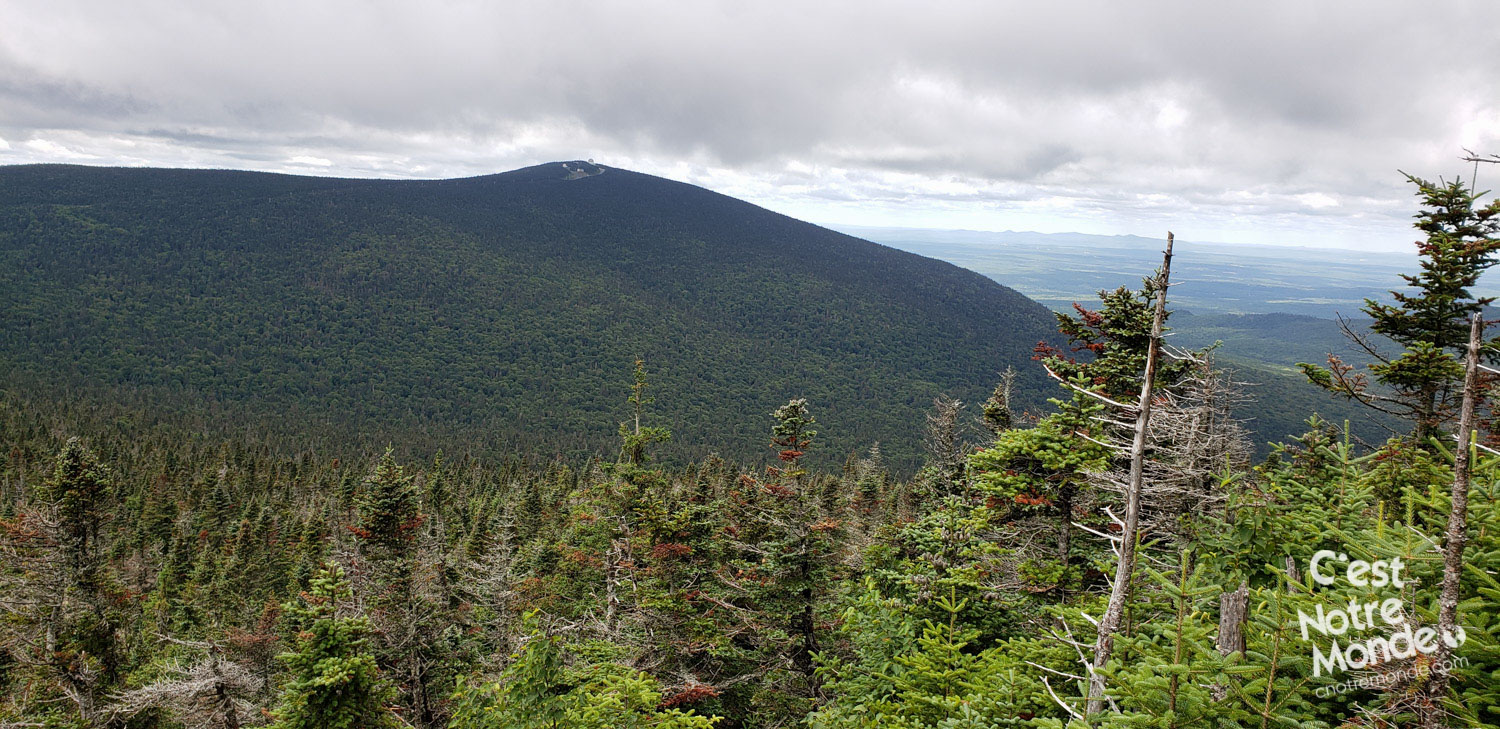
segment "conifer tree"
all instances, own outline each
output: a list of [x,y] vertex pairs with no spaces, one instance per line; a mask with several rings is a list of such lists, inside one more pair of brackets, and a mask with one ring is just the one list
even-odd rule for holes
[[[1474,726],[1500,726],[1500,643],[1500,458],[1488,458],[1476,466],[1470,504],[1470,542],[1466,553],[1462,586],[1457,612],[1467,632],[1467,639],[1454,655],[1456,665],[1450,669],[1453,694],[1440,705],[1456,715],[1462,721]],[[1444,501],[1440,493],[1429,509],[1441,513]]]
[[643,464],[647,458],[646,448],[652,443],[668,441],[672,435],[666,428],[642,426],[642,421],[645,409],[654,399],[645,393],[649,385],[643,359],[636,359],[633,375],[634,381],[627,402],[631,407],[632,417],[630,422],[620,424],[619,432],[622,440],[621,458],[624,462],[635,465]]
[[1162,369],[1163,349],[1161,343],[1167,313],[1166,304],[1173,250],[1173,235],[1169,230],[1162,265],[1149,288],[1154,292],[1154,306],[1145,346],[1145,354],[1139,397],[1131,413],[1135,420],[1130,447],[1128,453],[1128,477],[1117,483],[1124,488],[1124,516],[1120,523],[1114,574],[1109,599],[1097,625],[1097,635],[1088,687],[1087,716],[1101,709],[1105,685],[1104,677],[1100,672],[1112,657],[1114,633],[1120,628],[1134,578],[1139,542],[1140,515],[1144,484],[1145,451],[1150,429],[1150,420]]
[[117,632],[118,613],[113,600],[117,591],[108,574],[103,526],[108,511],[113,477],[88,447],[77,437],[68,440],[52,462],[51,472],[36,493],[39,503],[4,523],[3,563],[0,567],[0,608],[8,613],[10,658],[31,670],[73,707],[85,727],[103,726],[107,719],[104,702],[106,692],[118,679],[122,660]]
[[1133,658],[1128,666],[1117,665],[1113,671],[1107,670],[1111,694],[1116,698],[1122,719],[1118,725],[1171,729],[1220,726],[1224,713],[1212,694],[1210,677],[1220,673],[1219,657],[1209,648],[1213,626],[1206,622],[1202,607],[1209,597],[1222,591],[1218,586],[1203,584],[1203,566],[1194,564],[1190,554],[1182,553],[1178,575],[1168,576],[1147,567],[1144,572],[1155,584],[1166,603],[1160,617],[1143,626],[1133,635],[1120,635],[1118,651]]
[[773,428],[772,447],[778,449],[778,458],[785,466],[771,469],[776,481],[769,489],[783,507],[792,507],[799,514],[785,508],[780,510],[782,531],[772,544],[768,565],[785,590],[794,596],[791,614],[791,630],[798,640],[792,656],[794,664],[811,679],[813,674],[813,656],[818,649],[816,622],[817,597],[823,590],[822,581],[829,567],[825,561],[833,548],[828,532],[839,527],[834,519],[814,520],[817,511],[805,511],[810,504],[807,474],[799,462],[817,434],[811,427],[816,423],[804,399],[793,399],[773,413],[776,422]]
[[1006,505],[1007,510],[1018,519],[1033,514],[1049,514],[1053,523],[1055,549],[1041,558],[1057,566],[1051,586],[1066,588],[1072,579],[1069,573],[1074,557],[1073,536],[1076,506],[1086,498],[1091,473],[1102,470],[1108,455],[1103,448],[1078,436],[1093,429],[1092,418],[1102,407],[1096,403],[1080,396],[1030,428],[1003,431],[991,447],[979,451],[969,458],[978,488]]
[[394,693],[381,677],[369,645],[370,625],[365,617],[351,614],[352,591],[341,567],[329,564],[311,580],[311,589],[298,600],[284,606],[287,616],[298,628],[293,650],[280,656],[291,676],[283,691],[275,717],[274,729],[377,729],[400,726],[386,705]]
[[495,683],[459,684],[454,725],[470,729],[710,729],[718,720],[673,708],[661,709],[662,697],[654,680],[643,674],[610,663],[587,663],[568,667],[562,639],[540,630],[535,612],[526,619],[527,640]]
[[[1123,287],[1099,293],[1100,308],[1090,309],[1075,303],[1074,314],[1057,313],[1059,332],[1070,341],[1067,349],[1039,343],[1036,355],[1068,395],[1052,400],[1058,411],[1040,420],[1031,428],[1001,431],[992,447],[980,450],[969,459],[977,487],[1011,505],[1019,519],[1048,513],[1053,521],[1055,551],[1046,557],[1060,564],[1054,586],[1067,587],[1066,578],[1073,561],[1073,537],[1077,508],[1096,499],[1090,482],[1114,457],[1104,444],[1100,419],[1104,402],[1133,400],[1146,364],[1152,328],[1153,302],[1160,285],[1154,276],[1144,280],[1140,291]],[[1188,370],[1187,361],[1163,361],[1157,374],[1158,387],[1168,387],[1181,379]],[[1164,322],[1171,311],[1163,311]]]
[[71,587],[87,599],[95,598],[102,586],[100,573],[104,556],[101,533],[109,490],[109,477],[105,469],[79,439],[71,438],[57,456],[51,478],[43,485],[44,495],[55,505],[58,527],[59,545],[66,574]]
[[443,711],[441,704],[454,668],[448,642],[441,639],[447,608],[431,593],[442,577],[428,550],[424,550],[423,516],[414,477],[405,473],[388,448],[362,489],[359,500],[359,521],[355,531],[362,556],[369,568],[370,582],[364,590],[376,636],[374,655],[394,679],[410,721],[421,728],[439,724]]
[[820,650],[818,616],[825,605],[838,569],[835,558],[846,526],[840,514],[830,513],[816,489],[816,482],[801,462],[816,436],[815,421],[805,399],[794,399],[774,411],[771,445],[780,464],[768,467],[764,483],[746,475],[740,482],[745,488],[742,510],[731,527],[735,535],[734,577],[724,580],[743,610],[738,613],[758,636],[762,674],[785,677],[784,686],[773,682],[764,693],[766,699],[792,700],[806,711],[807,701],[818,696],[815,655]]
[[1027,661],[1051,663],[1057,643],[1041,651],[1023,641],[986,642],[964,613],[973,609],[969,600],[958,598],[954,584],[933,599],[934,617],[918,621],[900,598],[882,598],[872,581],[867,581],[864,591],[855,594],[842,615],[838,634],[851,644],[847,657],[826,653],[820,657],[831,701],[807,718],[808,725],[817,729],[872,729],[876,727],[963,729],[988,729],[1030,726],[1029,719],[1044,716],[1054,709],[1044,682],[1031,675]]
[[[1500,198],[1480,207],[1478,194],[1460,180],[1431,182],[1408,174],[1407,180],[1416,186],[1422,209],[1416,216],[1415,226],[1426,238],[1416,243],[1421,262],[1421,272],[1403,275],[1408,291],[1391,291],[1392,304],[1367,299],[1362,311],[1371,318],[1371,331],[1392,341],[1401,349],[1395,356],[1381,352],[1377,342],[1344,324],[1345,335],[1370,360],[1368,376],[1331,354],[1326,367],[1309,363],[1297,364],[1313,384],[1337,395],[1411,422],[1413,439],[1423,448],[1429,438],[1436,436],[1453,414],[1464,372],[1457,356],[1468,340],[1468,319],[1489,305],[1493,299],[1476,297],[1470,292],[1482,273],[1496,262],[1495,254],[1500,248]],[[1370,377],[1384,389],[1372,387]]]
[[418,495],[413,487],[412,480],[396,462],[389,447],[378,463],[359,497],[359,522],[355,532],[362,550],[369,559],[391,570],[394,577],[404,582],[409,576],[415,545],[422,519],[419,509]]

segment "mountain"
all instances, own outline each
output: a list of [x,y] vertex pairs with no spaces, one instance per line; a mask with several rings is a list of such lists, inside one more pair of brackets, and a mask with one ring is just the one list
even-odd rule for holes
[[829,461],[879,442],[887,456],[906,466],[915,462],[924,411],[939,392],[980,402],[1006,365],[1019,369],[1022,405],[1035,408],[1053,391],[1029,357],[1035,342],[1056,336],[1049,310],[976,272],[811,225],[698,187],[620,169],[569,161],[476,178],[427,181],[355,180],[230,171],[31,166],[0,167],[0,379],[15,394],[102,403],[126,400],[196,418],[206,428],[256,428],[339,448],[347,445],[579,453],[610,449],[624,412],[632,361],[646,359],[658,422],[674,430],[673,454],[765,457],[771,410],[791,397],[807,397],[819,422],[819,450]]

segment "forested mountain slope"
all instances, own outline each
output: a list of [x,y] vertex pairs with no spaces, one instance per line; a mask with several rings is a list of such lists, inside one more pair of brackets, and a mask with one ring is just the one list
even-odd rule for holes
[[351,180],[223,171],[30,166],[0,168],[0,370],[8,386],[71,392],[81,397],[132,397],[183,412],[337,444],[359,441],[423,447],[455,435],[475,448],[586,450],[610,447],[632,361],[643,356],[652,372],[658,412],[676,435],[678,453],[761,454],[769,411],[790,397],[807,397],[818,414],[829,459],[880,441],[888,457],[911,459],[922,412],[939,392],[981,401],[1006,365],[1018,367],[1022,405],[1040,406],[1044,375],[1029,359],[1035,342],[1056,336],[1053,317],[1044,307],[974,272],[813,226],[701,188],[627,171],[575,162],[547,164],[487,177],[434,181]]

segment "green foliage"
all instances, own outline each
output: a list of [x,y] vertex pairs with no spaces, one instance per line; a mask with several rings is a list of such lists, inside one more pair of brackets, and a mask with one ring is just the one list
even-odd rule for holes
[[[1124,287],[1099,293],[1101,308],[1093,311],[1075,303],[1076,316],[1058,312],[1059,331],[1069,340],[1072,353],[1088,352],[1087,359],[1080,361],[1061,349],[1040,347],[1038,352],[1052,371],[1065,381],[1072,382],[1082,378],[1086,386],[1116,400],[1127,401],[1139,394],[1141,374],[1145,369],[1157,288],[1156,277],[1147,277],[1139,290]],[[1158,387],[1165,387],[1176,381],[1188,366],[1188,361],[1166,360],[1158,369]]]
[[747,585],[746,598],[765,619],[780,624],[760,649],[789,656],[792,669],[802,674],[789,694],[808,697],[816,693],[814,657],[819,649],[818,619],[840,570],[835,560],[845,525],[836,512],[837,505],[825,502],[801,461],[818,433],[811,427],[816,424],[805,399],[794,399],[774,411],[771,446],[782,465],[767,468],[768,482],[756,483],[747,506],[738,549],[737,570],[753,578],[753,585]]
[[1268,459],[1256,468],[1256,480],[1242,483],[1228,493],[1224,519],[1216,523],[1212,521],[1202,530],[1204,543],[1220,557],[1219,569],[1226,575],[1226,584],[1248,583],[1253,587],[1275,586],[1283,581],[1288,560],[1303,561],[1320,549],[1340,549],[1346,538],[1344,531],[1373,526],[1372,516],[1380,508],[1375,502],[1372,481],[1363,475],[1376,458],[1373,454],[1358,455],[1349,437],[1316,417],[1308,420],[1309,431],[1291,444],[1278,444]]
[[103,555],[100,533],[109,494],[109,477],[106,469],[78,438],[70,438],[56,457],[51,475],[42,485],[41,496],[55,503],[60,524],[61,548],[65,566],[76,589],[90,594],[98,589],[98,572]]
[[1469,339],[1469,316],[1482,312],[1492,299],[1476,297],[1470,292],[1483,272],[1496,262],[1494,256],[1500,245],[1500,199],[1478,208],[1478,195],[1458,180],[1437,183],[1407,175],[1423,204],[1414,226],[1427,237],[1417,243],[1422,268],[1418,274],[1402,274],[1411,291],[1391,291],[1393,304],[1367,299],[1363,310],[1371,319],[1369,330],[1394,342],[1402,350],[1394,356],[1380,355],[1368,339],[1353,334],[1358,347],[1375,360],[1366,366],[1383,391],[1373,390],[1367,377],[1331,354],[1326,367],[1308,363],[1297,363],[1312,384],[1343,397],[1409,420],[1416,442],[1426,448],[1428,439],[1440,432],[1455,410],[1463,372],[1458,355]]
[[0,171],[0,322],[0,357],[9,383],[104,404],[145,404],[154,418],[170,413],[226,439],[245,432],[270,432],[287,453],[306,448],[358,458],[392,443],[398,453],[481,452],[498,461],[528,453],[613,454],[619,418],[617,374],[638,358],[654,364],[652,386],[674,395],[660,401],[659,423],[680,435],[660,453],[678,464],[716,452],[742,459],[761,457],[762,414],[797,392],[826,409],[828,462],[878,441],[899,471],[918,466],[920,434],[908,426],[939,391],[976,403],[988,394],[996,366],[1017,366],[1017,408],[1041,406],[1046,378],[1028,363],[1032,344],[1052,336],[1052,317],[1044,307],[976,273],[806,224],[706,190],[621,169],[576,180],[554,163],[497,175],[441,182],[349,180],[206,170],[134,170],[57,166],[9,166]]
[[[15,404],[0,410],[0,431],[9,452],[0,483],[38,483],[3,523],[7,594],[34,596],[42,572],[17,569],[67,542],[27,539],[28,499],[75,494],[69,514],[98,496],[97,585],[119,657],[103,662],[64,629],[60,664],[41,664],[18,648],[48,625],[50,612],[10,613],[3,625],[10,647],[0,678],[17,690],[0,711],[7,722],[105,716],[110,696],[154,682],[174,655],[155,635],[220,641],[230,661],[269,679],[270,689],[245,699],[273,711],[285,725],[323,725],[318,712],[363,709],[374,723],[391,715],[436,728],[554,720],[557,726],[699,726],[716,714],[720,726],[929,727],[1059,726],[1081,707],[1077,640],[1100,609],[1101,581],[1089,571],[1109,562],[1107,542],[1079,530],[1067,588],[1051,546],[1051,510],[1000,497],[1031,492],[980,456],[990,484],[923,501],[903,502],[913,485],[882,472],[875,458],[856,459],[842,475],[821,474],[800,455],[752,471],[714,458],[688,468],[447,458],[412,467],[383,456],[373,467],[138,429],[112,413],[85,429],[97,457],[55,441],[56,416]],[[1418,683],[1320,697],[1296,614],[1376,593],[1314,584],[1304,570],[1310,553],[1328,547],[1371,559],[1403,554],[1420,583],[1403,594],[1415,620],[1432,620],[1438,566],[1422,536],[1444,522],[1450,454],[1397,441],[1363,454],[1348,434],[1313,419],[1309,431],[1253,470],[1225,475],[1217,488],[1229,499],[1180,539],[1191,555],[1184,572],[1175,543],[1143,542],[1143,565],[1179,564],[1175,573],[1142,571],[1108,673],[1113,708],[1095,720],[1099,726],[1336,727],[1364,714],[1402,721]],[[1470,638],[1461,648],[1449,708],[1474,726],[1496,725],[1489,705],[1500,655],[1494,637],[1497,466],[1486,459],[1475,468],[1471,542],[1459,613]],[[1007,464],[1036,457],[1035,484],[1069,464],[1058,417],[998,437]],[[1217,586],[1250,585],[1245,654],[1220,657],[1214,645]],[[774,453],[805,448],[819,426],[806,402],[789,404],[773,422]],[[568,641],[523,627],[521,613],[536,610],[536,620],[569,627]],[[320,561],[336,553],[350,560],[350,581],[318,571]],[[477,677],[485,657],[514,655],[494,681]],[[61,698],[76,686],[90,687],[93,714]],[[306,588],[280,621],[275,603]],[[613,623],[606,621],[611,582],[617,598]],[[1304,573],[1289,581],[1288,559]],[[813,657],[813,677],[797,662]]]
[[287,666],[290,676],[275,714],[274,729],[369,729],[400,726],[384,703],[392,698],[392,691],[379,675],[375,660],[369,651],[369,627],[366,618],[348,614],[352,592],[341,567],[328,566],[312,579],[309,592],[300,599],[283,606],[289,619],[298,629],[293,650],[278,657]]
[[1392,291],[1393,305],[1367,299],[1365,312],[1373,319],[1372,330],[1407,347],[1423,342],[1439,350],[1456,350],[1468,343],[1468,316],[1480,312],[1492,300],[1475,298],[1470,292],[1486,269],[1495,264],[1494,253],[1500,249],[1500,199],[1481,207],[1477,205],[1480,195],[1463,184],[1462,179],[1434,182],[1408,175],[1407,180],[1416,186],[1422,209],[1416,216],[1415,227],[1427,237],[1418,243],[1421,272],[1401,276],[1415,292]]
[[[1074,563],[1073,526],[1078,505],[1094,501],[1091,475],[1103,471],[1119,456],[1100,443],[1109,439],[1099,419],[1106,417],[1104,401],[1132,402],[1137,398],[1148,355],[1157,283],[1155,277],[1146,279],[1140,291],[1123,288],[1099,293],[1102,306],[1097,312],[1075,304],[1076,316],[1058,313],[1059,329],[1071,344],[1071,352],[1040,344],[1036,351],[1047,369],[1059,380],[1067,396],[1053,401],[1058,411],[1039,420],[1033,428],[1002,431],[993,446],[971,455],[970,466],[976,487],[1013,509],[1010,519],[1052,520],[1055,548],[1043,558],[1034,552],[1023,566],[1022,575],[1036,588],[1056,591],[1059,596],[1079,583]],[[1168,389],[1187,373],[1187,360],[1167,359],[1158,371],[1157,389]],[[1054,565],[1051,569],[1040,566],[1044,560]]]
[[[993,444],[953,469],[961,438],[933,437],[934,466],[910,479],[888,470],[878,446],[830,474],[816,460],[843,432],[800,397],[772,411],[771,452],[741,465],[714,456],[684,466],[649,451],[673,416],[649,413],[645,367],[637,364],[619,458],[527,458],[520,438],[500,461],[470,440],[402,466],[394,448],[375,461],[243,434],[226,441],[161,409],[136,410],[16,387],[0,394],[0,724],[95,728],[222,725],[214,716],[260,717],[288,727],[659,727],[671,729],[1100,727],[1314,729],[1407,726],[1426,708],[1433,667],[1418,657],[1388,659],[1351,674],[1315,677],[1312,656],[1330,637],[1300,632],[1305,613],[1397,595],[1403,619],[1424,626],[1438,614],[1436,535],[1446,524],[1453,455],[1441,440],[1394,439],[1370,451],[1319,418],[1253,469],[1231,456],[1180,479],[1168,470],[1182,444],[1170,427],[1154,433],[1138,568],[1105,672],[1106,708],[1082,721],[1093,622],[1103,610],[1117,492],[1105,483],[1119,457],[1100,445],[1102,397],[1131,399],[1143,357],[1146,294],[1122,289],[1059,323],[1078,351],[1041,350],[1068,385],[1053,415],[1004,422],[992,408]],[[1499,727],[1500,628],[1500,459],[1481,458],[1475,466],[1458,619],[1467,633],[1443,706],[1466,727]],[[1388,587],[1313,580],[1306,560],[1324,548],[1362,560],[1403,559],[1409,581]],[[109,242],[133,220],[110,206],[52,209],[18,191],[28,214],[56,215]],[[1409,368],[1412,382],[1451,377],[1447,345],[1418,339],[1386,374]],[[401,302],[406,281],[374,267],[371,302]],[[331,181],[325,194],[377,204],[380,186]],[[755,330],[783,362],[803,361],[783,345],[809,332]],[[803,323],[821,299],[794,295],[756,306],[786,307]],[[445,219],[444,194],[417,189],[434,219]],[[598,260],[625,275],[640,271],[614,251]],[[372,385],[374,404],[392,383],[411,384],[407,370]],[[1227,624],[1240,585],[1248,597],[1241,625]],[[615,173],[564,180],[570,195]],[[1330,690],[1351,675],[1386,683]],[[1380,626],[1363,626],[1343,639],[1378,636]],[[487,183],[523,196],[509,178]],[[555,183],[540,167],[529,182]]]
[[[778,458],[794,466],[811,444],[817,432],[810,427],[816,422],[809,412],[806,399],[794,399],[774,411],[773,416],[777,421],[772,430],[772,447],[779,448]],[[787,477],[795,477],[798,473],[792,472]]]
[[541,632],[532,621],[529,625],[530,636],[497,681],[475,685],[459,684],[454,724],[469,729],[710,729],[717,720],[676,709],[658,710],[662,698],[656,682],[647,675],[612,664],[567,665],[561,639]]
[[1107,455],[1105,449],[1076,436],[1080,432],[1087,433],[1093,424],[1089,420],[1103,408],[1096,400],[1080,399],[1070,403],[1073,407],[1042,419],[1033,427],[1002,432],[993,445],[974,454],[970,461],[976,487],[984,492],[1023,507],[1034,507],[1050,501],[1054,492],[1066,489],[1076,490],[1081,487],[1087,473],[1100,470],[1104,467]]
[[845,611],[842,631],[853,643],[853,659],[824,658],[823,671],[829,678],[826,688],[838,698],[808,718],[809,725],[821,729],[879,727],[969,729],[1026,726],[1025,719],[1050,711],[1045,687],[1023,662],[1025,655],[1019,644],[978,648],[979,630],[961,628],[960,614],[967,608],[967,601],[955,599],[956,587],[933,602],[944,619],[923,621],[919,629],[897,600],[880,598],[872,585]]
[[394,460],[391,450],[387,449],[366,483],[359,499],[359,521],[356,533],[361,543],[378,560],[390,560],[407,558],[422,518],[418,509],[418,496],[412,484],[412,480]]
[[632,424],[621,423],[619,431],[622,443],[621,450],[622,460],[633,465],[643,465],[647,459],[646,449],[651,443],[670,441],[671,434],[669,429],[658,427],[642,427],[641,422],[645,406],[655,400],[645,394],[648,384],[643,360],[637,359],[635,363],[634,382],[627,403],[631,406],[634,417]]

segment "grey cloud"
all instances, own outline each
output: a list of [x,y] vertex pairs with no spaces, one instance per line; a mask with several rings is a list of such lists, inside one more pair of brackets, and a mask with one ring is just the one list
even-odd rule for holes
[[[685,179],[830,220],[856,211],[815,205],[877,203],[870,215],[971,215],[955,204],[982,205],[994,228],[1024,208],[1053,210],[1058,228],[1102,216],[1116,218],[1120,230],[1179,216],[1209,222],[1260,216],[1279,229],[1307,221],[1306,242],[1346,242],[1358,237],[1325,221],[1342,215],[1379,240],[1403,240],[1408,197],[1396,169],[1452,174],[1460,145],[1500,148],[1500,5],[1478,2],[1082,3],[1060,8],[1042,3],[664,3],[269,2],[263,3],[56,0],[47,4],[0,0],[0,140],[0,163],[48,159],[29,139],[104,163],[229,165],[330,174],[433,176],[484,173],[554,158],[591,156]],[[330,168],[311,171],[288,162],[295,157],[329,158]],[[1297,196],[1322,194],[1336,204],[1311,209]]]

